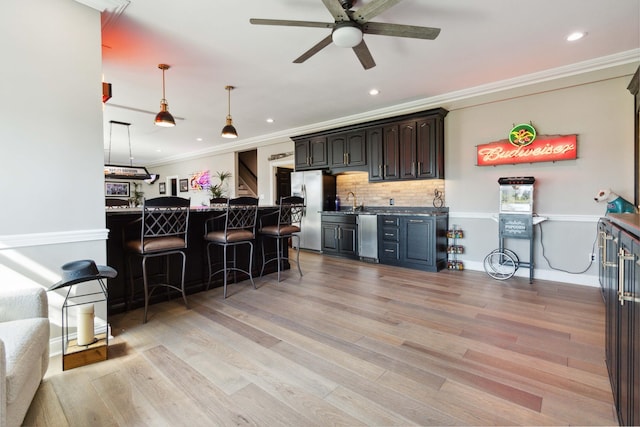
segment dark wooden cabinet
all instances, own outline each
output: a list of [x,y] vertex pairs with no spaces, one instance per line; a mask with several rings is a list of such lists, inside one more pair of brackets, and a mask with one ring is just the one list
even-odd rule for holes
[[384,264],[388,264],[428,271],[438,271],[446,267],[446,232],[448,220],[446,216],[418,216],[378,215],[378,223],[379,261]]
[[340,168],[352,168],[360,166],[366,166],[367,162],[366,151],[366,132],[363,130],[337,134],[329,136],[329,166],[331,169]]
[[400,179],[415,179],[444,178],[444,160],[443,151],[444,147],[443,140],[440,136],[443,131],[440,118],[436,116],[413,121],[404,122],[399,125],[400,172]]
[[312,138],[307,138],[296,140],[294,144],[295,152],[294,159],[295,169],[299,170],[318,169],[328,167],[328,159],[327,138],[324,136],[317,136]]
[[399,140],[398,125],[389,125],[379,128],[375,128],[368,131],[367,135],[368,149],[369,181],[396,180],[400,178],[399,171],[400,166],[399,157]]
[[369,171],[369,181],[408,179],[444,179],[444,119],[448,111],[441,108],[429,110],[330,130],[324,132],[293,137],[295,144],[295,165],[297,170],[329,168],[336,173],[354,170]]
[[381,127],[375,127],[377,128],[368,129],[366,133],[367,147],[367,161],[369,173],[369,181],[380,181],[384,179],[383,170],[384,159],[383,152],[383,131]]
[[340,214],[323,214],[321,218],[321,242],[322,252],[326,254],[352,258],[357,258],[357,232],[356,215]]
[[627,230],[605,219],[599,222],[600,281],[602,288],[606,311],[605,326],[605,353],[619,424],[624,425],[640,425],[640,265],[640,241],[637,231]]
[[378,252],[379,262],[385,264],[397,264],[401,263],[400,254],[400,218],[397,216],[378,216]]

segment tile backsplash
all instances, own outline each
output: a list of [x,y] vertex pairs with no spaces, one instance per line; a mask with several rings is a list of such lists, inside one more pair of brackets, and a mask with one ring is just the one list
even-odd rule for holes
[[394,202],[394,206],[407,207],[434,207],[435,190],[439,191],[445,207],[446,203],[444,192],[444,180],[439,179],[427,180],[411,180],[372,182],[368,182],[368,173],[364,172],[343,174],[337,176],[337,192],[340,198],[343,209],[352,206],[352,196],[347,200],[348,193],[352,192],[356,194],[358,206],[364,202],[364,206],[389,206],[391,198]]

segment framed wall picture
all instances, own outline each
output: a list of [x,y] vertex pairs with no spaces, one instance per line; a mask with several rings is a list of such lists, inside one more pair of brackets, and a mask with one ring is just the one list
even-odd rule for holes
[[158,185],[159,190],[159,194],[166,194],[166,183],[164,182],[160,182]]
[[105,181],[105,197],[129,197],[130,193],[130,182],[121,182]]
[[189,184],[189,180],[187,179],[180,179],[179,182],[179,188],[180,192],[188,192],[189,188],[188,189]]

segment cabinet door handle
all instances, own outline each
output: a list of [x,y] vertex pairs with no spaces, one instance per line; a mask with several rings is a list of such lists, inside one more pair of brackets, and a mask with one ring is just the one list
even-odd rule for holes
[[410,219],[409,222],[412,223],[423,223],[426,221],[422,220]]
[[417,167],[416,174],[418,175],[422,173],[421,166],[421,162],[417,162]]
[[625,301],[640,303],[640,297],[635,296],[633,293],[629,292],[625,294],[624,290],[625,274],[625,270],[624,266],[626,261],[635,261],[635,256],[626,252],[624,248],[620,248],[618,256],[618,298],[621,306],[623,306]]
[[379,174],[382,178],[383,174],[383,166],[381,164],[378,166],[379,172]]
[[392,233],[385,233],[385,236],[394,236],[394,234]]
[[350,163],[350,153],[346,153],[346,164],[349,165]]
[[385,252],[394,253],[395,251],[396,250],[390,249],[385,249]]
[[610,262],[607,258],[607,241],[614,239],[613,235],[608,234],[605,232],[601,232],[601,264],[603,268],[617,268],[619,263],[614,262]]

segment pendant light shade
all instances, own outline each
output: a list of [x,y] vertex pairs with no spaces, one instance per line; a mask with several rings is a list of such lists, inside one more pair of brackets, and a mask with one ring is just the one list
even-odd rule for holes
[[226,86],[225,88],[228,92],[228,114],[226,118],[226,124],[222,130],[221,136],[224,138],[237,138],[238,135],[236,130],[232,123],[232,119],[230,111],[230,92],[235,86]]
[[169,70],[170,66],[165,64],[159,64],[158,68],[162,70],[162,97],[160,105],[162,110],[156,115],[155,120],[155,125],[163,127],[171,127],[175,126],[175,121],[173,117],[168,110],[168,103],[165,97],[165,70]]

